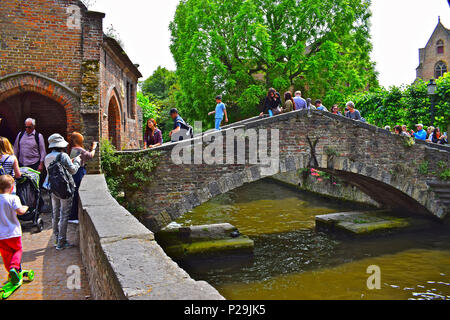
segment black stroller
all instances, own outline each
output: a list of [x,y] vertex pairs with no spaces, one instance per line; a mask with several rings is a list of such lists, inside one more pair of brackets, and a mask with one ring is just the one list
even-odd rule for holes
[[32,226],[35,227],[38,233],[43,231],[44,227],[44,222],[40,216],[40,211],[42,203],[40,188],[40,173],[30,168],[25,167],[20,169],[22,176],[21,178],[17,180],[16,186],[16,190],[17,195],[20,199],[22,204],[29,206],[29,210],[24,216],[19,216],[19,220],[23,222],[28,222],[32,223]]

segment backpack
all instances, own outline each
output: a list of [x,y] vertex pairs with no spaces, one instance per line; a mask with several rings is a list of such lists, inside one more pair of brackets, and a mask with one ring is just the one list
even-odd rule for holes
[[47,170],[48,174],[50,188],[50,192],[56,196],[61,199],[67,199],[71,198],[74,194],[75,190],[75,184],[72,176],[64,166],[61,162],[62,154],[61,152],[55,160],[49,166]]
[[193,127],[186,123],[186,122],[179,120],[175,122],[179,124],[180,124],[180,132],[176,134],[172,137],[172,142],[176,142],[194,138],[194,132]]
[[7,170],[4,168],[5,163],[7,162],[10,157],[11,156],[8,156],[5,161],[3,161],[0,165],[0,176],[11,174],[13,172],[9,173],[5,171]]

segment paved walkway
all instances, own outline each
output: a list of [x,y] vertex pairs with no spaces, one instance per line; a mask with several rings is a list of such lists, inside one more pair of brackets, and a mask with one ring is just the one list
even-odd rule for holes
[[[8,300],[85,300],[90,298],[90,293],[85,272],[82,266],[81,257],[78,246],[79,240],[78,225],[69,224],[68,233],[68,240],[72,243],[77,244],[75,248],[69,249],[59,252],[55,249],[52,235],[50,214],[42,214],[45,222],[45,230],[41,233],[34,233],[33,228],[23,226],[23,243],[24,253],[22,262],[24,269],[33,269],[36,273],[35,280],[31,283],[26,283],[13,295]],[[67,274],[69,266],[79,266],[81,271],[81,289],[76,289],[72,290],[68,288],[68,280],[71,284],[70,278],[73,274]],[[0,277],[1,284],[5,282],[7,278],[7,274],[0,257],[1,264]]]

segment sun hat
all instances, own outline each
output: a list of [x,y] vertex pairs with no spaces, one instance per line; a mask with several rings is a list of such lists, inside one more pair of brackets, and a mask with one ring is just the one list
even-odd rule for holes
[[424,127],[424,125],[422,124],[417,124],[416,127]]
[[49,146],[50,149],[57,148],[65,148],[70,144],[59,134],[54,134],[48,138]]

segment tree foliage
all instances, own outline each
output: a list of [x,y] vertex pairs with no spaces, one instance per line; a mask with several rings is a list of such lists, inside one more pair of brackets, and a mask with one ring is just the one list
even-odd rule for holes
[[173,122],[170,117],[170,109],[175,108],[176,106],[176,96],[179,92],[179,86],[175,72],[159,66],[158,69],[147,79],[140,83],[141,92],[138,93],[138,103],[141,107],[143,111],[143,128],[144,132],[148,120],[154,118],[157,122],[159,127],[163,133],[163,138],[166,142],[170,140],[169,133],[172,130]]
[[175,72],[159,66],[155,72],[147,79],[140,84],[142,92],[146,95],[153,95],[157,98],[163,100],[168,98],[171,90],[177,81]]
[[176,62],[181,91],[177,98],[178,106],[190,120],[205,120],[207,111],[214,105],[214,96],[221,93],[230,110],[233,119],[249,117],[258,113],[258,105],[269,87],[274,87],[282,93],[288,90],[302,90],[306,96],[323,99],[326,104],[342,102],[349,93],[363,90],[370,86],[377,86],[376,74],[370,58],[371,49],[369,21],[370,15],[370,0],[227,0],[182,0],[177,8],[174,20],[171,24],[171,50]]
[[[354,101],[365,118],[371,123],[381,127],[388,125],[392,126],[405,124],[413,130],[416,124],[422,123],[426,126],[431,125],[431,98],[427,93],[427,84],[421,80],[417,80],[414,84],[402,87],[380,88],[366,93],[350,96],[349,99]],[[440,127],[443,131],[448,130],[450,123],[450,73],[446,74],[437,80],[437,90],[434,98],[435,108],[435,126]]]

